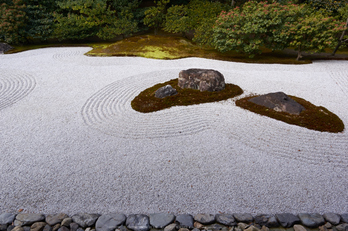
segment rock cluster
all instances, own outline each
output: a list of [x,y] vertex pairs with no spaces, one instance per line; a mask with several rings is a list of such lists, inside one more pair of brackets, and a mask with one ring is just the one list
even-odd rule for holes
[[261,214],[254,216],[246,213],[224,214],[219,214],[215,215],[209,214],[198,214],[194,216],[187,214],[182,214],[175,216],[173,214],[159,213],[147,215],[139,214],[126,215],[118,213],[103,214],[105,215],[82,213],[76,214],[70,217],[64,213],[49,215],[25,213],[16,214],[4,213],[0,215],[0,231],[125,231],[129,230],[140,231],[147,231],[157,229],[167,231],[186,231],[190,230],[197,231],[201,230],[222,231],[280,231],[278,230],[289,231],[306,231],[313,228],[320,231],[348,231],[348,214],[343,214],[327,213],[323,215],[317,214],[301,213],[297,215],[286,213],[277,214],[273,215]]
[[198,90],[203,91],[209,91],[211,92],[216,91],[220,91],[224,89],[225,89],[225,80],[223,75],[219,72],[215,70],[203,69],[190,69],[186,70],[182,70],[179,74],[178,82],[178,86],[184,89],[189,88]]

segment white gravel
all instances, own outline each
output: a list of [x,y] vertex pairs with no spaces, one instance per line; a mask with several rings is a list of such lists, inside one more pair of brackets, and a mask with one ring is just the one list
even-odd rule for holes
[[48,213],[64,212],[68,214],[79,212],[106,213],[110,212],[137,213],[169,212],[194,214],[198,213],[241,212],[255,213],[306,212],[329,212],[348,213],[348,139],[347,130],[338,134],[316,132],[257,115],[236,107],[233,100],[185,107],[177,107],[149,114],[142,114],[131,109],[130,101],[145,88],[177,77],[180,70],[191,68],[214,68],[225,76],[226,82],[239,85],[247,94],[254,93],[260,94],[280,91],[306,99],[316,105],[322,105],[339,116],[348,127],[348,61],[322,61],[307,65],[283,65],[249,64],[190,58],[171,61],[121,57],[89,57],[82,55],[91,48],[47,48],[9,55],[0,55],[0,213],[18,211]]

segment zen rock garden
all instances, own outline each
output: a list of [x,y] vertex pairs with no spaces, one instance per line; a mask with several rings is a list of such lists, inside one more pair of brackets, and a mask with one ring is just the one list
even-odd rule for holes
[[315,213],[311,214],[303,213],[296,215],[289,213],[284,213],[272,215],[262,214],[254,216],[247,213],[223,214],[198,214],[194,216],[189,214],[184,214],[176,215],[165,213],[159,213],[147,215],[143,214],[138,214],[126,215],[121,213],[97,214],[79,213],[70,217],[66,214],[62,213],[49,215],[29,213],[20,213],[18,214],[4,213],[0,215],[0,231],[125,231],[129,230],[140,231],[158,230],[173,231],[186,231],[190,230],[199,231],[199,230],[224,231],[307,231],[315,229],[321,231],[348,231],[348,214],[344,214],[326,213],[322,215]]

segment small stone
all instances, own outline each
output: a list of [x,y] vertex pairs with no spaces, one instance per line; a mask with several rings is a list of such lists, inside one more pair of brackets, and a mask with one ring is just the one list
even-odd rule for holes
[[289,228],[296,224],[300,223],[300,219],[296,216],[292,214],[288,213],[284,213],[280,214],[276,214],[276,217],[278,221],[281,225],[281,226],[285,228]]
[[53,226],[52,231],[56,231],[62,226],[59,224],[57,224]]
[[84,230],[86,231],[90,231],[91,229],[92,228],[88,227]]
[[237,214],[233,214],[233,215],[238,222],[246,223],[248,224],[252,222],[254,221],[252,220],[254,220],[252,215],[247,213],[235,213]]
[[77,230],[78,231],[86,231],[84,230],[83,229],[79,227]]
[[324,226],[328,229],[330,229],[334,226],[329,222],[326,222]]
[[205,226],[203,225],[202,224],[198,222],[194,222],[194,227],[200,229],[201,229]]
[[328,231],[328,230],[324,224],[323,226],[319,226],[319,231]]
[[70,224],[70,231],[76,231],[79,227],[79,225],[77,223],[73,222]]
[[259,226],[264,226],[268,223],[270,216],[270,215],[263,214],[259,214],[255,216],[254,219],[255,223],[261,225]]
[[76,223],[81,227],[84,228],[93,226],[98,218],[99,218],[99,215],[97,214],[90,214],[84,213],[80,213],[78,214],[74,214],[76,215],[72,216],[72,220]]
[[341,214],[341,218],[342,222],[347,223],[348,223],[348,213],[344,213],[346,214]]
[[46,224],[43,230],[44,231],[52,231],[53,230],[51,226],[47,224]]
[[70,225],[72,222],[72,218],[67,218],[63,219],[63,221],[61,222],[61,226],[71,227],[70,226]]
[[214,231],[227,231],[229,230],[225,227],[219,224],[214,224],[207,226],[206,229]]
[[10,225],[7,227],[7,231],[10,231],[16,227],[14,225]]
[[238,226],[241,230],[245,230],[249,225],[245,223],[240,222],[239,224],[238,222]]
[[24,230],[25,231],[30,231],[31,230],[30,226],[22,226]]
[[170,85],[167,85],[162,87],[157,90],[156,89],[155,96],[157,98],[161,98],[161,99],[166,97],[176,95],[178,93],[177,90]]
[[275,216],[271,216],[268,221],[266,225],[269,229],[270,228],[279,227],[279,224],[277,218]]
[[336,228],[338,231],[348,231],[348,224],[346,223],[342,223],[344,224],[337,225]]
[[270,230],[267,226],[263,225],[265,226],[262,226],[261,231],[269,231]]
[[15,214],[8,213],[4,213],[0,215],[0,225],[7,225],[12,224],[12,223],[14,220],[16,216]]
[[195,228],[193,227],[194,221],[193,217],[189,214],[181,214],[176,217],[176,221],[179,223],[180,227],[191,229]]
[[200,223],[204,225],[208,225],[214,223],[215,221],[215,216],[211,214],[198,214],[194,217],[194,221],[195,220]]
[[187,70],[182,70],[179,74],[178,82],[178,86],[184,89],[189,88],[198,90],[203,91],[220,91],[224,89],[225,87],[225,80],[223,75],[219,72],[215,70],[201,69],[189,69]]
[[146,231],[150,230],[150,226],[149,219],[146,215],[140,214],[136,214],[138,215],[129,215],[126,221],[126,225],[129,229],[137,231]]
[[175,216],[172,214],[161,213],[157,213],[155,214],[151,214],[149,215],[150,223],[151,226],[157,229],[162,229],[173,222],[175,220]]
[[253,225],[249,226],[249,227],[244,230],[246,231],[259,231],[261,230],[257,228]]
[[24,228],[20,226],[17,226],[15,227],[10,231],[24,231]]
[[56,224],[60,223],[66,218],[68,218],[68,215],[63,213],[58,213],[60,214],[48,215],[47,215],[45,220],[47,224],[51,225],[52,226],[56,225]]
[[189,229],[185,228],[180,228],[179,231],[191,231]]
[[8,226],[7,224],[1,224],[0,227],[0,231],[6,231]]
[[118,227],[119,228],[115,230],[122,231],[130,231],[123,225],[122,225]]
[[294,231],[307,231],[306,228],[301,225],[294,225],[293,229],[294,227]]
[[196,228],[195,228],[191,231],[200,231],[200,229]]
[[232,214],[217,214],[215,217],[216,221],[221,224],[228,226],[235,226],[237,225],[237,221],[236,223],[235,219]]
[[70,229],[65,226],[61,226],[58,230],[59,231],[70,231]]
[[307,227],[312,228],[316,228],[320,226],[325,224],[325,220],[324,219],[321,215],[317,213],[311,214],[304,213],[300,213],[298,216],[300,219],[302,224]]
[[44,228],[46,224],[45,222],[35,222],[35,223],[31,225],[30,230],[31,231],[42,231]]
[[174,222],[174,224],[171,224],[165,227],[164,230],[165,231],[176,231],[177,230],[177,226]]
[[326,221],[331,223],[333,225],[337,225],[339,224],[341,219],[340,215],[339,215],[335,213],[325,213],[323,216]]
[[234,229],[234,231],[242,231],[242,230],[239,226],[235,226]]
[[44,221],[45,220],[45,216],[43,214],[25,213],[21,213],[16,216],[16,221],[22,225],[20,226],[31,225],[36,222]]

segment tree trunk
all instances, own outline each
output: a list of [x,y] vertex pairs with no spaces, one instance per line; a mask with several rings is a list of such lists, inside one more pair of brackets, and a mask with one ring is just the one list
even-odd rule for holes
[[[348,28],[347,29],[343,31],[341,36],[338,42],[338,44],[332,54],[333,57],[337,51],[342,44],[342,42],[346,42],[348,40],[343,40],[344,37],[346,32],[348,29]],[[345,27],[347,27],[348,27],[348,18],[347,19]]]

